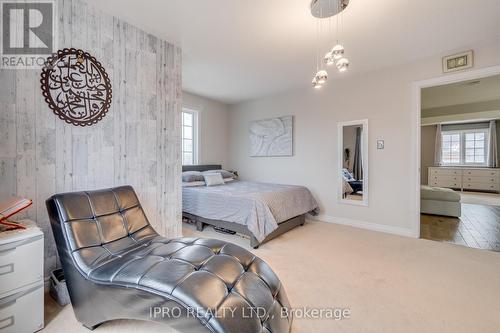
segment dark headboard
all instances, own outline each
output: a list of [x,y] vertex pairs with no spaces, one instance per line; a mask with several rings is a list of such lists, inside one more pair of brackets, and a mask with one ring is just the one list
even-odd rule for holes
[[202,172],[203,171],[214,170],[218,170],[222,169],[222,166],[220,165],[183,165],[182,167],[182,171],[198,171]]

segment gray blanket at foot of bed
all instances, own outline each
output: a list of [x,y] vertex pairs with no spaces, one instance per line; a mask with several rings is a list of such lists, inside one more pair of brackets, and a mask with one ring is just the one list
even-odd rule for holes
[[315,212],[318,208],[318,204],[306,187],[242,181],[234,180],[223,185],[215,186],[183,187],[182,199],[183,203],[183,211],[195,215],[209,219],[238,223],[246,226],[259,242],[278,227],[278,224],[291,218],[310,212]]

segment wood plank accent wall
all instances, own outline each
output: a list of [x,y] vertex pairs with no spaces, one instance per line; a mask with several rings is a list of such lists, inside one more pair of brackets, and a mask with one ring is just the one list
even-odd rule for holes
[[0,140],[0,198],[12,195],[25,196],[34,200],[34,205],[17,218],[30,218],[37,222],[45,234],[45,270],[46,276],[57,264],[56,251],[44,201],[54,193],[103,188],[126,184],[134,186],[152,224],[159,233],[166,236],[176,237],[181,235],[181,189],[180,184],[181,162],[180,147],[181,125],[181,49],[152,35],[148,34],[121,20],[100,12],[81,0],[62,0],[58,2],[58,48],[71,47],[80,48],[94,55],[104,66],[112,81],[113,95],[112,107],[104,119],[95,125],[85,128],[69,125],[55,116],[44,101],[40,89],[40,70],[0,70]]

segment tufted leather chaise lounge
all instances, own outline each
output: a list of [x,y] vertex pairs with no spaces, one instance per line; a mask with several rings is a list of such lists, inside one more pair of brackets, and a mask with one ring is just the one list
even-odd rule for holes
[[265,262],[239,246],[214,239],[194,238],[184,238],[170,239],[159,236],[150,225],[132,187],[125,186],[116,188],[94,191],[57,194],[46,201],[51,223],[74,311],[78,320],[89,329],[93,329],[105,321],[116,319],[129,319],[150,320],[164,322],[181,332],[212,332],[273,333],[290,332],[292,318],[289,313],[289,303],[284,289],[276,275]]

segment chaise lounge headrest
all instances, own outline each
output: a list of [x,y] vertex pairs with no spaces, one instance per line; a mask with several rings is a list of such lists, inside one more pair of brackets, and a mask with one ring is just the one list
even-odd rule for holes
[[47,200],[47,205],[54,207],[55,211],[51,213],[51,220],[59,223],[69,248],[74,254],[76,259],[80,259],[80,268],[87,273],[96,263],[96,260],[107,254],[117,254],[138,243],[146,237],[150,238],[157,235],[151,227],[148,220],[132,187],[128,186],[119,187],[102,190],[57,194]]

